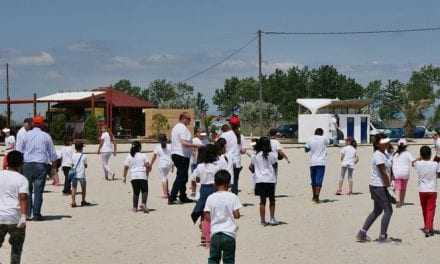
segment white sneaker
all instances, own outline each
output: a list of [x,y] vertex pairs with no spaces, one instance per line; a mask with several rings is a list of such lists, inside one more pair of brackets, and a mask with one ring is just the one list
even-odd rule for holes
[[269,225],[279,225],[279,223],[275,218],[271,218],[269,222]]

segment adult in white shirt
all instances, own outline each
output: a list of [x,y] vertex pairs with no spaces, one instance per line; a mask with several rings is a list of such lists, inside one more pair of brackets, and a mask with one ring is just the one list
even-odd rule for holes
[[372,201],[373,199],[373,210],[366,219],[362,228],[357,235],[357,240],[360,242],[364,242],[369,240],[367,233],[370,227],[383,212],[383,216],[381,222],[380,235],[377,241],[382,242],[389,241],[387,232],[393,210],[392,209],[392,198],[387,189],[390,185],[391,178],[387,171],[388,171],[387,166],[388,166],[387,159],[385,152],[390,141],[390,140],[383,135],[377,135],[375,139],[374,148],[374,152],[372,160],[372,168],[369,187]]
[[400,139],[398,143],[398,147],[397,151],[393,154],[392,163],[392,173],[394,180],[394,188],[396,192],[397,202],[396,207],[398,208],[404,205],[405,196],[406,192],[407,185],[410,175],[410,170],[413,165],[415,160],[411,154],[407,149],[407,141],[404,139]]
[[168,201],[169,204],[173,204],[177,201],[177,196],[179,193],[179,200],[183,203],[193,202],[187,197],[186,190],[186,186],[188,179],[188,172],[190,164],[190,158],[192,154],[192,149],[199,146],[192,143],[192,137],[191,133],[187,127],[191,122],[191,118],[188,112],[183,112],[179,117],[179,121],[173,128],[171,134],[171,146],[172,160],[176,168],[176,177],[171,190]]
[[4,139],[5,147],[4,151],[5,153],[3,161],[3,169],[7,169],[7,154],[11,151],[15,149],[15,138],[14,136],[10,134],[10,130],[9,128],[5,128],[1,131],[5,134],[5,141]]
[[325,173],[325,167],[327,159],[327,148],[329,144],[329,141],[327,137],[323,136],[324,132],[322,128],[317,128],[315,131],[315,135],[309,139],[305,146],[305,150],[309,153],[310,161],[310,173],[313,198],[312,200],[316,203],[320,203],[319,197]]
[[26,132],[32,129],[32,118],[25,118],[23,122],[23,126],[21,127],[17,133],[16,138],[16,144],[15,146],[16,150],[17,150],[23,153],[23,148],[22,150],[23,145],[23,142]]
[[[131,181],[133,192],[133,212],[142,211],[148,213],[147,203],[148,191],[148,172],[152,170],[149,164],[148,159],[146,154],[141,153],[141,143],[138,141],[134,141],[132,145],[130,152],[126,159],[124,163],[124,178],[123,182],[126,183],[126,178],[129,171],[130,173]],[[141,205],[138,209],[139,194],[142,194],[141,201]]]
[[107,126],[103,126],[101,129],[101,133],[98,150],[98,155],[100,155],[102,164],[102,167],[104,171],[104,175],[106,180],[109,180],[109,176],[111,176],[113,181],[115,177],[115,173],[111,171],[111,169],[109,163],[110,158],[112,154],[116,157],[117,149],[117,145],[113,135],[109,129],[108,130]]
[[342,189],[343,183],[346,173],[347,175],[349,188],[348,195],[352,195],[353,185],[353,174],[354,168],[357,163],[359,159],[357,153],[356,147],[356,143],[353,138],[349,137],[345,140],[346,145],[340,150],[341,158],[341,171],[338,184],[338,188],[335,195],[342,195]]
[[28,196],[29,186],[28,181],[24,176],[19,173],[23,164],[23,155],[17,151],[11,151],[8,155],[8,170],[4,170],[0,171],[0,248],[4,240],[6,235],[9,234],[9,242],[11,245],[11,261],[9,262],[15,264],[20,263],[23,246],[25,238],[26,216],[28,208]]
[[420,150],[420,157],[415,163],[415,167],[418,177],[418,185],[420,201],[422,209],[424,221],[425,226],[424,227],[425,236],[428,237],[433,236],[434,234],[433,224],[435,215],[437,194],[437,179],[440,175],[440,167],[438,163],[434,161],[431,161],[431,148],[427,146],[422,146]]
[[238,194],[239,189],[238,188],[239,180],[239,176],[242,169],[241,159],[241,155],[246,153],[244,145],[244,136],[240,132],[240,120],[238,116],[232,115],[229,120],[229,124],[232,129],[221,134],[220,138],[224,138],[226,141],[226,152],[232,159],[234,176],[233,174],[233,184],[231,190],[234,194]]

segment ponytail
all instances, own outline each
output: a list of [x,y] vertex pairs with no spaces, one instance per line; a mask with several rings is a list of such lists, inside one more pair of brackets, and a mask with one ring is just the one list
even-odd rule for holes
[[240,127],[238,126],[233,126],[232,129],[237,138],[237,144],[239,144],[240,146],[241,142],[241,138]]
[[162,149],[165,149],[167,146],[167,138],[165,134],[160,134],[158,138]]
[[267,137],[261,137],[259,141],[260,149],[261,152],[262,150],[262,154],[265,159],[268,159],[269,153],[272,151],[271,146],[270,139]]
[[141,143],[138,141],[134,141],[132,144],[130,151],[130,155],[133,157],[135,157],[136,153],[140,152],[141,150]]

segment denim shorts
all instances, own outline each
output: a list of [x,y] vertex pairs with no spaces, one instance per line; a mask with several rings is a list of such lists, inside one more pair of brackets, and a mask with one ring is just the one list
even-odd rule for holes
[[321,187],[324,178],[325,172],[325,166],[312,166],[310,167],[311,185],[314,187]]
[[78,182],[82,185],[86,183],[86,178],[73,178],[72,181],[72,187],[75,188],[77,187]]

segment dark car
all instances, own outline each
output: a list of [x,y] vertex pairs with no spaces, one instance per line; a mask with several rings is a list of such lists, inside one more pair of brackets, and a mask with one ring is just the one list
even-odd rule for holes
[[280,137],[291,138],[297,137],[298,125],[296,124],[283,124],[285,125],[280,125],[277,129],[278,134]]

